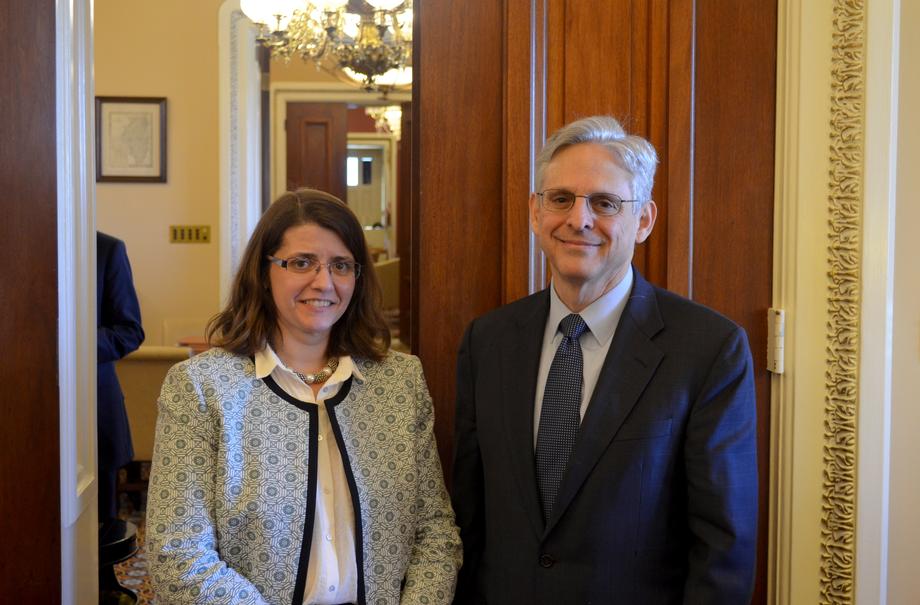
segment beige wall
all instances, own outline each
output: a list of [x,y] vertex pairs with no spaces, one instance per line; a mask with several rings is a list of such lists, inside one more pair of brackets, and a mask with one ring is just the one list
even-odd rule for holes
[[[222,0],[163,0],[145,3],[134,0],[95,0],[95,93],[100,96],[150,96],[167,98],[168,183],[162,184],[96,184],[97,228],[125,240],[133,268],[148,344],[167,344],[164,323],[177,326],[175,335],[201,333],[206,320],[217,311],[220,303],[218,279],[219,178],[218,171],[218,11]],[[207,244],[169,244],[167,227],[178,224],[211,225],[212,241]]]
[[315,63],[297,58],[293,58],[286,62],[282,59],[272,59],[270,66],[270,82],[319,82],[338,83],[347,82],[347,79],[340,79],[321,69],[316,67]]
[[[130,0],[95,0],[95,93],[99,96],[147,96],[167,98],[167,124],[168,182],[164,184],[97,183],[97,228],[125,240],[133,268],[148,345],[170,345],[177,336],[202,334],[206,320],[220,309],[219,271],[218,12],[223,0],[163,0],[153,3]],[[286,82],[341,82],[334,77],[297,58],[288,62],[272,61],[271,80]],[[208,244],[169,244],[168,229],[169,225],[211,225],[212,241]]]
[[916,35],[916,26],[920,21],[920,0],[908,0],[901,3],[900,87],[898,137],[897,208],[895,218],[895,276],[893,310],[893,332],[891,432],[891,479],[888,564],[888,603],[894,604],[915,602],[920,591],[920,527],[916,517],[920,504],[920,484],[917,480],[917,464],[920,459],[920,407],[918,403],[920,388],[920,271],[916,265],[920,254],[920,241],[915,232],[920,222],[920,175],[916,168],[920,163],[920,118],[916,110],[920,101],[920,79],[915,68],[920,60],[920,40]]

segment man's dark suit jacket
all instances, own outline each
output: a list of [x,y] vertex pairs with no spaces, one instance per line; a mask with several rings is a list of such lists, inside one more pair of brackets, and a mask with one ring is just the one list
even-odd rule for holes
[[548,525],[543,522],[534,467],[534,404],[539,360],[550,297],[546,290],[496,310],[472,322],[459,351],[453,501],[466,553],[455,603],[554,605],[594,603],[748,605],[753,585],[757,515],[757,481],[752,363],[745,332],[731,321],[706,308],[649,284],[636,270],[634,284],[585,415]]
[[123,394],[115,370],[115,362],[138,348],[144,339],[139,307],[125,245],[121,240],[97,231],[97,426],[100,487],[100,518],[114,516],[114,485],[110,485],[117,470],[133,459],[133,449]]

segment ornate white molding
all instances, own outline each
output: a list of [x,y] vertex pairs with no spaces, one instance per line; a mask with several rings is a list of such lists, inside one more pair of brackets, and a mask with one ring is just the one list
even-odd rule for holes
[[863,190],[865,81],[865,6],[863,0],[835,0],[833,7],[833,36],[831,66],[831,103],[828,262],[826,357],[826,379],[821,534],[821,604],[852,604],[854,599],[856,511],[857,417],[858,406],[860,325],[861,237]]
[[261,213],[261,128],[260,124],[261,106],[260,95],[261,75],[256,58],[255,33],[252,25],[239,9],[239,0],[226,0],[221,6],[218,17],[219,39],[219,110],[220,180],[220,289],[222,300],[228,292],[231,280],[249,237]]

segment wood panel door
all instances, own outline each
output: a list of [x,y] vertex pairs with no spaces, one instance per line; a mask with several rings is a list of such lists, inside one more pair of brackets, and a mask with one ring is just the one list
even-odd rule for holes
[[448,0],[418,0],[415,58],[417,103],[414,207],[417,217],[418,313],[416,340],[436,406],[436,432],[445,468],[449,475],[453,427],[454,368],[458,343],[467,323],[482,312],[526,294],[532,285],[526,209],[534,158],[547,134],[577,117],[600,113],[616,115],[628,130],[648,138],[658,149],[660,162],[653,194],[661,212],[652,237],[636,250],[635,265],[653,282],[715,308],[746,328],[754,356],[759,420],[760,536],[757,585],[753,603],[765,603],[768,501],[769,419],[769,381],[765,366],[766,312],[771,300],[776,20],[776,0],[752,4],[726,0],[608,0],[599,3],[582,0],[468,0],[461,9]]
[[[636,249],[634,265],[653,283],[687,295],[688,257],[681,253],[671,255],[668,251],[685,247],[687,241],[691,151],[692,71],[693,0],[658,1],[614,0],[590,4],[576,0],[549,0],[547,8],[547,134],[580,117],[598,114],[614,115],[628,132],[642,135],[654,145],[660,157],[653,193],[659,212],[656,227],[647,241]],[[669,220],[673,210],[678,220]]]
[[[414,313],[412,335],[415,353],[421,356],[435,407],[437,441],[446,477],[450,478],[453,440],[453,407],[456,355],[463,329],[471,319],[502,303],[504,260],[503,146],[505,121],[503,117],[503,45],[504,5],[494,0],[420,0],[415,3],[416,29],[414,54],[412,208],[418,228],[413,230],[414,255],[412,266]],[[515,233],[515,240],[527,234]]]
[[399,273],[399,338],[403,343],[411,348],[415,347],[412,328],[413,327],[412,314],[417,303],[413,302],[412,273],[412,260],[414,256],[412,245],[417,216],[413,212],[411,191],[412,187],[412,170],[413,110],[411,102],[403,102],[401,108],[400,139],[398,143],[397,168],[397,199],[396,203],[397,241],[396,247],[397,255],[400,259]]
[[308,187],[328,192],[343,200],[347,200],[346,171],[347,139],[347,106],[343,103],[293,103],[287,103],[285,128],[286,136],[286,189],[291,190],[302,187]]
[[692,165],[692,226],[686,251],[690,260],[689,295],[695,300],[720,311],[745,328],[754,360],[755,387],[757,400],[759,505],[758,559],[754,603],[766,603],[766,583],[769,506],[770,380],[767,368],[767,314],[772,298],[777,8],[775,0],[752,3],[708,0],[696,2],[694,138]]
[[0,542],[0,601],[23,603],[61,603],[61,542],[58,359],[57,174],[56,158],[55,53],[56,3],[51,0],[37,0],[30,2],[5,4],[0,14],[0,81],[10,83],[0,89],[0,178],[4,219],[0,223],[0,237],[7,249],[0,256],[0,308],[4,309],[0,326],[0,347],[8,353],[0,367],[0,415],[3,419],[0,442],[0,517],[3,521],[3,538]]

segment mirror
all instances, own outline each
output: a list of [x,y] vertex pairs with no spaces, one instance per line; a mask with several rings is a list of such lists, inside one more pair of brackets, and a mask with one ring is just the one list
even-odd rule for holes
[[403,112],[411,112],[411,92],[367,92],[345,84],[311,64],[293,58],[290,62],[271,60],[269,72],[271,107],[271,198],[275,199],[284,191],[306,186],[326,190],[338,196],[349,204],[362,224],[384,295],[384,312],[390,326],[393,349],[409,351],[406,333],[408,302],[401,300],[400,285],[407,272],[402,256],[407,256],[398,246],[400,230],[408,233],[408,212],[399,210],[407,208],[410,188],[408,181],[409,140],[401,137]]
[[[97,0],[94,7],[95,93],[99,96],[157,96],[166,98],[168,127],[167,146],[168,181],[156,184],[98,183],[96,189],[97,226],[126,241],[140,300],[147,345],[166,346],[201,340],[207,320],[220,308],[232,276],[232,269],[259,215],[260,183],[248,175],[260,176],[258,149],[267,140],[271,160],[267,197],[273,199],[287,187],[287,150],[283,130],[288,103],[333,103],[346,105],[346,114],[361,114],[367,106],[407,104],[411,92],[391,93],[386,99],[345,83],[299,59],[270,66],[270,78],[261,80],[262,93],[269,96],[272,122],[258,122],[260,81],[253,32],[247,33],[237,0],[205,0],[193,3],[169,0],[141,8],[112,0]],[[378,204],[376,194],[363,190],[336,192],[343,198],[361,196],[356,207],[380,262],[397,259],[401,219],[397,202],[400,142],[391,134],[377,133],[370,118],[363,115],[364,127],[344,130],[346,155],[349,130],[357,158],[372,157],[370,184],[379,183],[384,193]],[[170,242],[172,227],[207,227],[209,241]],[[341,182],[346,183],[346,164],[342,161]],[[323,182],[302,183],[332,189]],[[393,322],[394,334],[400,322]]]

